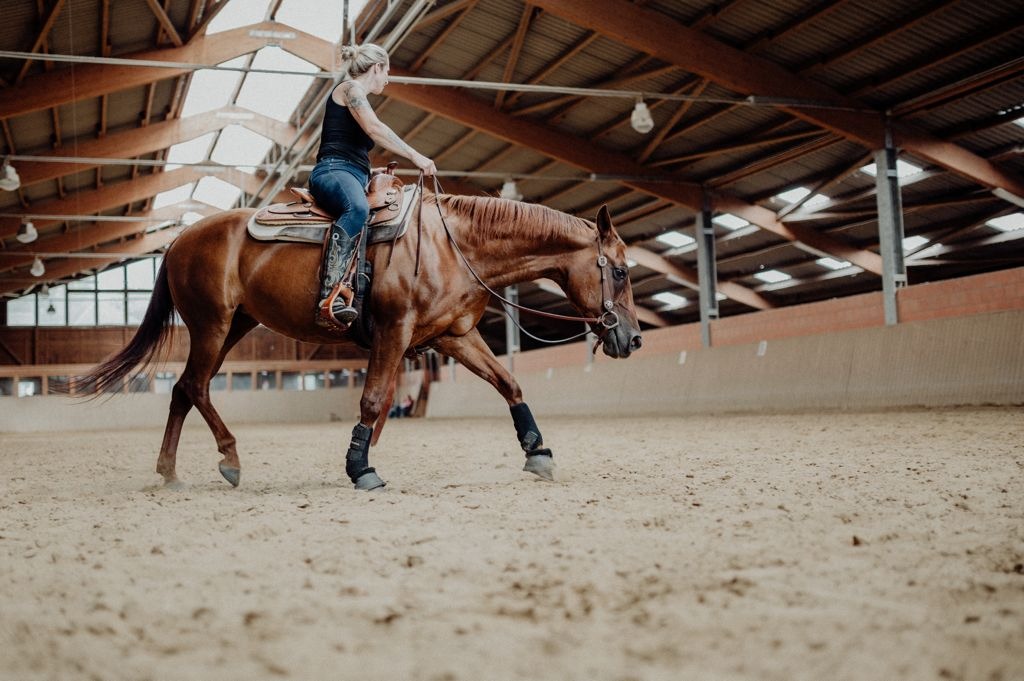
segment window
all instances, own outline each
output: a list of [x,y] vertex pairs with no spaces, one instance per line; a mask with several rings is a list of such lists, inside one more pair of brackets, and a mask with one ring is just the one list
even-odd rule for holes
[[38,326],[64,326],[67,322],[67,290],[65,286],[50,287],[46,295],[37,295]]
[[324,373],[322,372],[306,372],[303,376],[303,390],[316,390],[325,388]]
[[32,377],[30,378],[18,378],[17,397],[26,397],[38,395],[42,394],[42,378]]
[[[125,325],[125,293],[122,291],[100,291],[98,294],[98,323],[101,325],[116,325],[121,326]],[[123,274],[123,269],[119,274]]]
[[246,391],[252,389],[252,375],[248,373],[235,373],[231,375],[231,389],[234,391]]
[[257,374],[257,390],[271,390],[276,388],[277,382],[277,377],[276,372],[266,371],[262,371]]
[[97,322],[96,295],[93,291],[81,291],[71,290],[68,294],[68,326],[95,326]]
[[145,315],[152,293],[130,292],[127,295],[127,324],[133,326],[140,325]]
[[116,267],[99,273],[96,278],[99,290],[125,290],[124,267]]
[[129,263],[125,268],[128,289],[137,290],[153,290],[154,278],[153,261],[149,258],[148,258]]
[[176,374],[173,372],[156,372],[154,379],[154,392],[162,394],[170,394],[176,381]]
[[30,294],[18,298],[7,301],[7,322],[8,326],[34,326],[36,323],[36,294]]

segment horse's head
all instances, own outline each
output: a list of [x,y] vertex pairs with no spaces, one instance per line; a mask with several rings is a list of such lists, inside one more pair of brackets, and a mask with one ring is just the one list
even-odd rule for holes
[[568,272],[564,288],[571,301],[585,315],[600,318],[598,322],[591,323],[591,327],[599,337],[605,354],[614,358],[625,358],[641,347],[642,342],[629,279],[625,245],[613,227],[607,206],[602,206],[597,216],[596,222],[598,243],[578,251]]

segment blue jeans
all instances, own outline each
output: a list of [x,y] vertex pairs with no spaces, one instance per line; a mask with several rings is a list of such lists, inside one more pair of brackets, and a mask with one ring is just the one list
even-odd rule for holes
[[316,164],[309,177],[310,190],[318,205],[337,217],[335,223],[351,237],[359,233],[365,225],[369,212],[365,191],[368,180],[368,176],[365,170],[355,163],[335,158],[325,158]]

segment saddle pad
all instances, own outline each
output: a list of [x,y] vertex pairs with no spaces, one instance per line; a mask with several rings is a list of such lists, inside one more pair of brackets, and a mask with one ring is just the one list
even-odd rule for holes
[[[331,222],[327,221],[312,223],[298,220],[293,224],[264,225],[256,222],[257,212],[248,220],[247,231],[252,238],[263,241],[283,241],[322,244]],[[370,214],[369,245],[402,237],[406,232],[413,202],[416,185],[403,186],[402,205],[404,209],[389,219],[378,222],[387,208]]]

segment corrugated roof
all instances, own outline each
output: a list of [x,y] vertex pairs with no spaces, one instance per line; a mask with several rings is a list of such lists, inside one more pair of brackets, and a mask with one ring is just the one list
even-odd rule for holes
[[[1024,171],[1024,128],[1014,124],[1013,107],[1024,104],[1020,7],[1018,0],[900,1],[881,4],[867,0],[730,0],[650,0],[642,10],[695,29],[721,43],[721,50],[745,50],[754,69],[762,62],[792,71],[794,80],[825,85],[872,108],[896,107],[961,82],[965,89],[913,113],[905,122],[987,159],[1019,179]],[[829,183],[824,193],[837,201],[826,212],[807,216],[803,210],[786,219],[862,249],[877,249],[873,179],[849,167],[872,149],[778,107],[729,106],[707,101],[685,104],[648,99],[656,126],[650,134],[636,133],[627,122],[634,103],[628,98],[584,98],[549,107],[526,108],[561,98],[561,94],[509,94],[502,109],[495,108],[496,92],[462,89],[494,110],[495,121],[522,121],[558,132],[570,146],[586,145],[677,183],[701,184],[777,212],[785,205],[770,198],[783,189]],[[670,251],[650,238],[668,229],[693,230],[694,208],[676,205],[667,210],[646,211],[652,196],[616,183],[566,180],[602,170],[548,162],[560,153],[523,141],[519,146],[437,115],[424,124],[426,112],[396,100],[379,107],[383,119],[403,135],[415,129],[412,146],[441,159],[444,170],[540,174],[518,181],[526,200],[544,200],[560,210],[592,214],[603,201],[624,218],[621,232],[625,239],[692,268],[697,259],[693,250]],[[181,79],[166,77],[152,87],[110,87],[104,108],[99,97],[84,97],[73,103],[8,117],[2,150],[22,154],[75,154],[76,144],[139,128],[148,108],[150,125],[175,116]],[[497,50],[515,37],[525,9],[521,0],[484,0],[413,31],[391,55],[394,65],[407,68],[427,54],[418,75],[502,81],[511,49]],[[814,255],[767,231],[718,229],[719,274],[783,304],[879,289],[877,275],[825,276]],[[945,238],[966,245],[990,216],[1011,209],[977,181],[904,152],[934,175],[903,187],[906,233],[940,237],[966,224]],[[603,87],[632,72],[667,66],[634,47],[601,34],[540,81],[554,86]],[[512,73],[512,82],[529,82],[591,32],[544,9],[535,10]],[[18,212],[71,195],[93,192],[133,178],[130,166],[105,166],[33,183],[18,193],[0,192],[0,212]],[[110,2],[109,41],[113,56],[169,47],[146,0]],[[47,39],[50,52],[98,56],[102,14],[100,0],[68,0]],[[1024,256],[1023,240],[1007,240],[993,258],[991,245],[974,245],[950,256],[948,264],[911,269],[911,282],[941,278],[1012,265]],[[36,0],[8,0],[0,33],[0,50],[30,49],[41,23]],[[618,86],[664,94],[701,80],[680,65]],[[641,267],[643,303],[660,290],[679,289],[662,274]],[[192,0],[164,2],[173,25],[187,38]],[[798,280],[774,287],[749,277],[755,270],[783,268]],[[501,177],[467,177],[464,182],[494,194],[501,188]],[[704,98],[745,96],[716,81],[700,90]],[[25,77],[29,85],[45,71],[69,68],[35,61]],[[0,60],[0,75],[8,82],[16,77],[23,62]],[[675,321],[695,320],[698,310],[692,305],[664,314]],[[538,287],[527,295],[554,307],[566,304]],[[103,210],[110,215],[144,208],[144,200]],[[723,314],[738,314],[750,309],[734,301],[724,301]],[[412,2],[406,0],[384,30],[391,30]],[[712,52],[700,70],[715,72],[719,67]],[[663,161],[702,152],[708,154],[664,165]],[[671,125],[672,129],[650,150],[650,141]],[[445,12],[451,3],[440,0],[430,12]],[[21,275],[0,269],[0,282]],[[161,172],[141,167],[139,177]],[[316,84],[304,103],[315,102]]]

